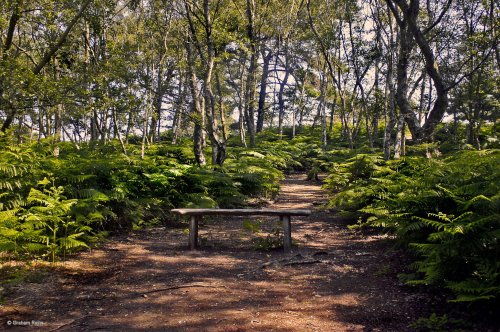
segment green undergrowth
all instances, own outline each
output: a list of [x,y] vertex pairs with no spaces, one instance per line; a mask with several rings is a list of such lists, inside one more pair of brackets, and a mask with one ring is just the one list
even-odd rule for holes
[[172,223],[177,219],[168,212],[173,208],[184,207],[207,207],[236,208],[248,206],[250,199],[273,199],[279,191],[279,182],[283,177],[283,172],[296,166],[293,154],[263,145],[252,149],[228,148],[228,157],[223,168],[196,165],[190,142],[179,145],[161,143],[147,147],[145,156],[141,159],[140,146],[131,144],[127,146],[128,156],[122,153],[118,141],[102,145],[83,144],[78,148],[68,143],[59,143],[59,156],[53,156],[54,147],[50,139],[33,144],[13,145],[7,135],[0,138],[0,251],[2,259],[43,259],[55,262],[76,251],[90,247],[93,243],[110,234],[151,225]]
[[384,161],[379,154],[359,154],[342,162],[333,164],[330,175],[326,181],[325,187],[330,193],[330,208],[349,213],[358,219],[354,227],[377,227],[396,235],[400,245],[414,253],[415,261],[412,266],[414,273],[402,276],[408,285],[431,285],[445,288],[455,294],[451,301],[466,303],[498,303],[500,291],[500,185],[499,150],[464,150],[445,155],[433,154],[408,156],[398,160]]

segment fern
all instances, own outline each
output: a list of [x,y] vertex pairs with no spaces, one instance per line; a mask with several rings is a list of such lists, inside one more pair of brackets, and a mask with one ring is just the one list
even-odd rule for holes
[[408,157],[403,160],[384,162],[372,157],[360,156],[335,164],[325,186],[331,193],[330,205],[338,208],[357,211],[361,217],[361,225],[385,227],[397,235],[401,244],[408,246],[418,254],[418,261],[412,266],[418,273],[408,284],[435,284],[450,288],[456,295],[456,301],[474,301],[498,298],[500,281],[497,261],[500,254],[500,171],[497,165],[499,152],[495,151],[464,151],[442,159],[427,160],[420,157]]

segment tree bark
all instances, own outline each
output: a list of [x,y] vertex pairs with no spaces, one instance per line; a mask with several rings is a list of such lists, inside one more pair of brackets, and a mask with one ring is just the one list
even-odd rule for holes
[[[423,126],[421,126],[415,113],[406,108],[402,109],[406,117],[406,121],[414,139],[420,141],[430,138],[436,127],[441,121],[446,111],[448,104],[448,94],[433,51],[430,46],[423,33],[418,26],[417,21],[419,10],[419,0],[410,0],[409,4],[404,0],[386,0],[391,10],[397,21],[401,31],[404,31],[405,39],[413,38],[417,44],[425,61],[425,66],[427,73],[432,80],[436,91],[436,100]],[[394,4],[402,11],[403,17],[398,13],[397,9]]]
[[290,62],[288,42],[287,40],[285,43],[285,52],[284,50],[285,64],[284,68],[285,74],[283,80],[279,83],[278,102],[278,127],[279,135],[282,136],[283,134],[283,126],[284,118],[286,114],[284,94],[286,85],[288,84],[288,80],[290,75]]
[[180,135],[181,126],[182,122],[184,106],[185,98],[185,90],[183,89],[184,85],[184,79],[183,81],[184,76],[182,72],[179,72],[179,79],[178,94],[175,107],[175,113],[173,121],[172,134],[172,143],[173,145],[177,144],[177,141]]
[[384,160],[389,160],[391,156],[391,138],[393,129],[395,125],[396,118],[395,109],[395,92],[393,80],[394,66],[394,52],[393,48],[394,42],[394,33],[392,16],[388,12],[389,22],[389,36],[387,64],[387,74],[385,90],[385,124],[383,144],[384,156]]
[[257,122],[256,133],[262,132],[264,123],[265,115],[265,104],[267,92],[267,82],[269,75],[269,68],[270,62],[273,56],[273,54],[270,49],[266,55],[263,49],[262,53],[263,57],[263,66],[261,79],[259,97],[257,115]]
[[249,40],[250,59],[250,63],[247,75],[245,98],[245,115],[250,142],[252,148],[255,144],[255,87],[256,83],[257,57],[257,42],[254,29],[255,9],[255,0],[247,0],[246,3],[247,29],[247,36]]
[[197,78],[195,72],[195,62],[192,47],[192,39],[190,36],[186,44],[187,58],[188,60],[187,73],[189,85],[189,89],[191,94],[191,104],[192,110],[191,114],[194,124],[194,129],[193,138],[194,146],[193,146],[196,162],[201,166],[206,165],[206,161],[203,150],[203,112],[200,104],[200,100],[197,88]]

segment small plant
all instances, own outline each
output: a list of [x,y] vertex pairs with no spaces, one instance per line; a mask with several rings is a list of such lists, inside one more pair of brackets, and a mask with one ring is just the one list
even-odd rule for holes
[[280,248],[283,246],[283,235],[280,228],[273,228],[269,234],[265,237],[258,236],[260,237],[255,238],[253,248],[256,250],[264,251],[268,251]]
[[[61,252],[65,255],[68,252],[74,249],[88,246],[85,242],[78,239],[92,230],[89,226],[81,225],[70,218],[70,212],[72,207],[77,203],[77,199],[67,199],[63,196],[64,188],[61,186],[58,187],[53,186],[40,190],[32,188],[28,196],[27,203],[32,206],[24,213],[19,217],[23,221],[22,228],[32,230],[31,242],[44,244],[50,253],[51,261],[55,262],[57,254]],[[50,184],[49,180],[46,178],[38,184],[44,186]]]
[[467,331],[463,329],[468,325],[466,321],[449,318],[446,314],[439,317],[436,313],[432,313],[427,319],[422,317],[417,320],[409,325],[409,327],[417,331],[426,332],[444,332],[453,331],[457,332],[462,331]]
[[247,219],[243,221],[243,228],[253,234],[257,233],[261,231],[261,222],[258,220],[254,221],[250,220],[247,220]]

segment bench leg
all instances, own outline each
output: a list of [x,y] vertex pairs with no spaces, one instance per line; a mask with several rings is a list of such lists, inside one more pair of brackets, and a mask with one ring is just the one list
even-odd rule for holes
[[283,246],[284,244],[284,250],[286,253],[290,252],[292,248],[291,227],[291,217],[289,216],[281,216],[280,218],[283,223],[284,236],[284,240]]
[[191,250],[197,249],[198,245],[198,224],[200,217],[198,216],[191,216],[189,227],[189,245]]

